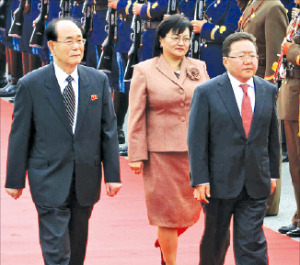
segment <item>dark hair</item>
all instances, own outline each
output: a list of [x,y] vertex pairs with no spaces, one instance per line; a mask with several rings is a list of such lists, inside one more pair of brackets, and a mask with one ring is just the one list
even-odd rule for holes
[[252,34],[245,32],[237,32],[228,36],[224,41],[222,47],[222,53],[223,57],[228,57],[229,54],[231,50],[231,47],[232,43],[243,40],[248,40],[254,44],[256,51],[256,53],[258,49],[256,43],[256,39]]
[[45,30],[45,35],[48,41],[57,41],[57,27],[56,29],[57,23],[59,23],[61,21],[70,21],[74,23],[80,30],[83,35],[83,30],[81,24],[77,21],[74,19],[70,17],[62,17],[53,20],[48,24],[46,29]]
[[190,21],[184,16],[179,14],[175,14],[167,17],[161,22],[156,30],[153,48],[153,57],[159,56],[162,52],[162,48],[160,46],[160,38],[165,38],[166,35],[171,31],[178,34],[182,33],[187,27],[189,30],[191,35],[193,28],[193,27]]

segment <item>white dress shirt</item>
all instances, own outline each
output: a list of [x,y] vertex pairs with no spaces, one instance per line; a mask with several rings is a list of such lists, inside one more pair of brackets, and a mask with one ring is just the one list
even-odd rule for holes
[[255,107],[255,91],[253,77],[249,79],[246,83],[242,83],[231,75],[228,71],[227,73],[231,83],[236,100],[239,111],[241,116],[242,116],[242,102],[244,94],[243,89],[239,86],[242,84],[247,84],[248,86],[248,88],[247,93],[250,99],[252,111],[253,114]]
[[[77,120],[78,106],[78,97],[79,93],[78,84],[78,80],[79,80],[78,76],[77,65],[75,69],[70,75],[73,77],[72,86],[74,90],[75,98],[75,106],[74,121],[72,129],[73,133],[75,133],[76,124]],[[69,75],[70,74],[65,73],[58,65],[54,63],[55,77],[56,75],[57,80],[61,90],[62,95],[65,88],[68,84],[67,80],[66,80]]]

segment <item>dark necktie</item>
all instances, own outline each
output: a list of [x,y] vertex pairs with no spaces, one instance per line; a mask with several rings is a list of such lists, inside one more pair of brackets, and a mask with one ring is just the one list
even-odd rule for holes
[[247,84],[241,84],[240,86],[243,90],[244,94],[242,102],[242,120],[245,132],[246,137],[248,137],[248,136],[251,126],[253,115],[252,111],[250,98],[247,93],[247,90],[249,85]]
[[63,96],[67,114],[70,122],[71,127],[73,128],[74,119],[75,111],[75,95],[74,90],[72,86],[72,80],[74,80],[72,76],[70,74],[66,79],[66,80],[68,83],[63,92]]

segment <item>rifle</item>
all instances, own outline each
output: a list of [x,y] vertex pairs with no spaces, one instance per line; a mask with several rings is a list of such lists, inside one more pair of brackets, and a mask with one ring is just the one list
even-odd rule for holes
[[[280,79],[284,79],[286,76],[286,71],[288,67],[288,63],[285,55],[281,52],[276,68],[274,76],[274,83],[276,84]],[[300,24],[300,12],[292,19],[291,24],[291,25],[285,38],[284,41],[291,42],[292,42],[292,39]],[[299,5],[296,5],[296,8],[299,8]]]
[[84,16],[81,21],[81,22],[83,25],[83,32],[84,38],[88,38],[86,37],[92,32],[93,28],[93,19],[95,11],[95,5],[93,4],[89,4],[90,1],[89,0],[85,0],[83,7],[82,12],[84,15]]
[[29,42],[29,46],[31,47],[35,47],[39,48],[43,47],[44,36],[45,24],[48,18],[49,6],[49,0],[41,0],[40,13],[37,19],[36,20],[35,27],[33,31]]
[[0,5],[0,30],[3,30],[3,32],[6,28],[6,24],[7,10],[9,6],[10,0],[3,0]]
[[62,11],[60,12],[59,13],[59,17],[70,17],[71,15],[71,0],[61,0],[60,3],[60,7]]
[[167,13],[165,14],[172,15],[177,13],[177,9],[178,5],[177,0],[169,0],[168,3],[167,9]]
[[25,5],[27,0],[20,0],[20,3],[18,7],[14,12],[14,19],[11,26],[9,31],[8,34],[11,37],[21,38],[22,34],[24,17],[24,13]]
[[[139,15],[134,15],[132,19],[131,29],[133,30],[133,34],[132,32],[131,35],[132,44],[128,52],[128,59],[124,74],[124,82],[130,82],[132,78],[134,65],[138,63],[139,59],[138,52],[141,45],[141,36],[142,38],[141,31],[141,19]],[[137,0],[137,3],[142,4],[144,3],[144,0]]]
[[112,67],[112,59],[114,47],[114,44],[117,37],[117,29],[116,31],[117,23],[117,15],[116,10],[110,7],[109,7],[107,11],[106,18],[107,23],[108,21],[108,25],[106,25],[105,30],[107,34],[107,38],[104,41],[102,45],[102,50],[98,65],[98,69],[103,71],[107,73],[111,73]]
[[[203,41],[200,35],[200,33],[194,33],[193,31],[191,38],[191,57],[193,58],[200,59],[200,52],[201,46],[203,43]],[[204,0],[197,0],[195,6],[194,16],[194,20],[198,20],[202,21],[204,18],[204,12],[205,14],[204,7]]]

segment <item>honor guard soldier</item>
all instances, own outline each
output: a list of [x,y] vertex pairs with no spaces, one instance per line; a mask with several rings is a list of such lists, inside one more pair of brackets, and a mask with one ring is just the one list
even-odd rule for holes
[[86,50],[86,65],[92,67],[97,68],[98,63],[101,52],[101,46],[105,39],[106,38],[105,27],[107,24],[106,19],[106,15],[108,7],[107,8],[108,3],[107,0],[85,0],[87,5],[93,5],[94,12],[93,17],[93,26],[91,31],[86,37],[87,41]]
[[5,44],[7,48],[6,56],[6,60],[8,64],[8,73],[11,75],[10,80],[8,80],[8,84],[0,90],[0,97],[6,97],[15,96],[17,89],[17,83],[19,79],[23,76],[22,67],[22,55],[20,51],[19,40],[14,37],[9,37],[8,34],[13,21],[13,12],[18,8],[19,4],[19,0],[12,0],[8,1],[6,0],[2,0],[7,2],[6,15],[6,21],[4,34],[6,39]]
[[7,39],[6,28],[6,23],[9,5],[10,5],[9,0],[1,0],[0,3],[0,59],[1,63],[0,68],[0,88],[2,88],[6,86],[8,82],[7,80],[6,73],[6,49],[7,51],[6,44]]
[[199,33],[202,39],[202,43],[200,45],[200,59],[205,61],[210,79],[225,72],[222,60],[222,44],[225,38],[236,31],[238,27],[238,22],[241,16],[241,12],[237,4],[236,0],[205,0],[205,8],[204,6],[205,14],[203,21],[195,20],[192,21],[193,27],[193,32]]
[[[30,39],[33,31],[33,20],[37,17],[39,13],[38,6],[39,1],[35,0],[21,0],[18,9],[14,13],[15,19],[12,25],[8,34],[17,38],[19,43],[20,49],[22,53],[22,58],[23,76],[32,71],[42,66],[41,60],[38,54],[37,50],[29,46]],[[12,104],[14,101],[14,97],[9,100]]]
[[109,78],[111,88],[113,89],[113,98],[114,106],[117,118],[118,140],[120,144],[124,144],[119,147],[119,152],[121,156],[127,156],[127,148],[125,136],[123,128],[124,123],[126,114],[128,109],[128,97],[130,82],[124,82],[124,72],[127,64],[128,58],[128,52],[132,43],[131,36],[132,31],[131,27],[132,23],[132,15],[128,14],[131,12],[132,14],[132,1],[122,0],[117,1],[113,0],[108,0],[108,6],[116,10],[118,14],[117,27],[117,36],[114,49],[112,60],[112,68],[111,73],[107,74]]
[[[245,0],[238,0],[243,12],[243,14],[239,22],[239,29],[252,34],[256,37],[257,41],[259,61],[258,62],[258,69],[256,75],[272,83],[274,82],[274,77],[278,60],[278,54],[280,54],[282,41],[286,35],[286,30],[288,23],[288,18],[285,9],[280,0],[274,0],[270,1],[266,0],[255,0],[251,1]],[[275,192],[268,198],[267,215],[272,216],[277,215],[279,210],[279,206],[281,186],[281,181],[280,178],[277,182],[277,186]]]
[[152,54],[155,31],[161,21],[162,21],[163,17],[167,10],[167,6],[168,2],[167,0],[147,0],[143,4],[138,2],[140,1],[136,1],[133,5],[133,14],[139,15],[142,20],[143,25],[144,29],[142,36],[142,46],[140,58],[140,61],[143,61],[152,58]]
[[[291,21],[290,27],[294,26],[296,30],[292,33],[291,42],[284,41],[282,45],[282,51],[286,58],[287,63],[285,67],[286,75],[286,79],[282,81],[282,85],[280,88],[277,104],[278,108],[278,118],[284,121],[284,123],[289,161],[290,174],[292,178],[297,209],[292,219],[292,223],[287,226],[280,227],[278,231],[291,237],[300,237],[300,107],[299,109],[300,91],[299,87],[300,83],[300,14],[298,11],[298,17]],[[300,4],[300,0],[295,0],[295,3]]]

